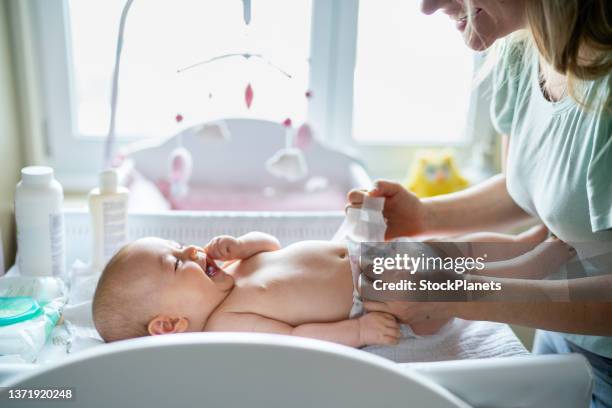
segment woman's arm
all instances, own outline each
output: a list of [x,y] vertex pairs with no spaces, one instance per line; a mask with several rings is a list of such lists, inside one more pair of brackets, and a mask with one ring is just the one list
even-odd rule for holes
[[609,320],[612,315],[612,302],[603,303],[591,302],[542,302],[538,303],[520,302],[509,303],[505,302],[469,302],[460,307],[457,317],[467,320],[487,320],[547,330],[589,335],[612,336],[612,325]]
[[498,175],[484,182],[460,192],[430,198],[420,199],[397,183],[386,181],[377,181],[373,190],[369,192],[361,190],[353,190],[348,194],[349,205],[357,207],[361,205],[366,194],[379,197],[385,197],[384,215],[387,220],[387,227],[386,238],[391,239],[402,236],[429,235],[448,235],[465,233],[473,231],[494,230],[512,225],[523,220],[527,220],[529,216],[514,202],[507,192],[504,175]]
[[[484,263],[484,268],[479,270],[475,269],[469,272],[473,275],[481,275],[491,277],[522,279],[543,279],[552,274],[558,272],[561,267],[566,264],[575,257],[576,253],[574,248],[557,239],[552,239],[541,243],[529,251],[510,259],[500,260]],[[499,253],[510,253],[517,249],[522,249],[528,244],[522,243],[519,245],[512,243],[506,245],[501,244],[495,245],[487,245],[482,248],[484,253],[477,255],[488,259],[492,259],[488,253],[487,248],[497,249],[499,247]],[[475,251],[478,250],[478,243],[471,246]]]
[[[612,336],[612,324],[610,320],[612,313],[612,274],[603,276],[566,280],[552,280],[538,281],[519,279],[501,279],[482,276],[473,276],[468,279],[472,282],[501,282],[502,291],[497,293],[496,297],[505,301],[437,302],[425,302],[392,301],[384,303],[367,301],[363,304],[367,311],[378,311],[392,314],[402,323],[413,324],[453,317],[469,320],[480,320],[500,322],[556,331],[592,335]],[[476,299],[480,293],[473,293],[472,298]]]
[[499,174],[479,184],[462,191],[445,195],[422,199],[422,204],[424,208],[424,232],[436,234],[456,234],[474,231],[495,230],[509,226],[528,219],[529,215],[522,210],[513,200],[507,191],[505,175]]
[[[503,294],[499,298],[508,299],[508,302],[469,302],[456,304],[456,317],[468,320],[489,320],[548,330],[590,335],[612,336],[612,275],[565,280],[551,280],[537,281],[517,279],[497,279],[502,285]],[[491,281],[486,277],[480,277],[475,280]]]

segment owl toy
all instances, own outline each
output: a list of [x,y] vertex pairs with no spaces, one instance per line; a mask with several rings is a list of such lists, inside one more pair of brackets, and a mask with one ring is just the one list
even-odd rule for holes
[[449,152],[431,151],[419,151],[417,154],[412,166],[407,182],[405,186],[419,197],[428,197],[446,194],[461,190],[467,187],[469,183],[461,174],[455,162],[453,154]]

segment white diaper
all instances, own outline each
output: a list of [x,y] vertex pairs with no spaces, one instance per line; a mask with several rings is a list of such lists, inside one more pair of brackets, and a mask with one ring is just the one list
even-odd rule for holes
[[334,242],[346,242],[353,280],[354,289],[353,294],[353,304],[350,314],[350,318],[360,316],[363,312],[363,304],[359,289],[360,285],[361,270],[360,263],[361,255],[360,251],[362,242],[384,242],[386,226],[382,212],[384,207],[384,197],[373,197],[365,196],[364,200],[361,208],[349,208],[343,223],[332,239]]

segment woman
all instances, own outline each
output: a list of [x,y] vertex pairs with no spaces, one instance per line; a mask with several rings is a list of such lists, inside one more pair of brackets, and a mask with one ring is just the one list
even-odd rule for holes
[[[496,57],[493,73],[493,99],[491,113],[494,124],[505,139],[505,173],[462,192],[434,198],[421,200],[395,183],[380,181],[369,194],[386,197],[384,213],[388,221],[387,238],[424,234],[456,234],[507,226],[530,217],[537,217],[548,229],[562,240],[576,246],[579,256],[585,258],[612,252],[612,131],[611,81],[612,61],[612,0],[422,0],[422,11],[429,15],[440,9],[454,19],[468,46],[476,50],[486,49],[494,45]],[[391,312],[403,322],[413,324],[426,320],[456,317],[471,320],[489,320],[539,328],[536,336],[534,353],[580,352],[590,360],[596,374],[592,407],[612,406],[612,307],[612,265],[604,275],[567,281],[587,294],[581,301],[546,303],[498,303],[488,302],[450,303],[366,302],[366,308]],[[520,295],[535,292],[552,294],[551,281],[510,279],[506,287],[509,292]],[[349,195],[350,205],[359,206],[366,192],[352,191]]]

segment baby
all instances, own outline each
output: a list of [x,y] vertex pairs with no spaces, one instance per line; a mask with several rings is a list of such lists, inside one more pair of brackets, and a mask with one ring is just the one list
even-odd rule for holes
[[[252,232],[240,237],[219,236],[211,240],[205,247],[187,246],[157,238],[144,238],[127,245],[111,259],[100,278],[93,302],[94,324],[105,342],[143,336],[185,332],[216,331],[232,331],[274,333],[316,338],[355,347],[396,344],[400,337],[400,328],[393,315],[377,312],[363,314],[355,285],[358,268],[351,260],[345,243],[322,241],[303,241],[282,248],[275,237],[259,232]],[[436,331],[446,322],[428,322],[422,326],[411,327],[418,334],[428,334]],[[517,238],[495,235],[497,242],[507,239],[516,242]],[[215,261],[226,261],[219,267]],[[560,259],[554,252],[550,258]],[[483,241],[487,236],[478,236]]]
[[[204,247],[186,246],[156,238],[144,238],[126,246],[109,262],[100,279],[93,301],[93,315],[96,328],[106,342],[141,336],[183,332],[216,331],[241,331],[285,334],[316,338],[355,347],[378,344],[396,344],[400,336],[399,325],[391,315],[380,313],[369,313],[356,318],[349,318],[353,307],[354,283],[346,244],[324,241],[304,241],[282,248],[276,238],[260,232],[252,232],[240,237],[218,236]],[[219,268],[213,260],[228,261]]]

